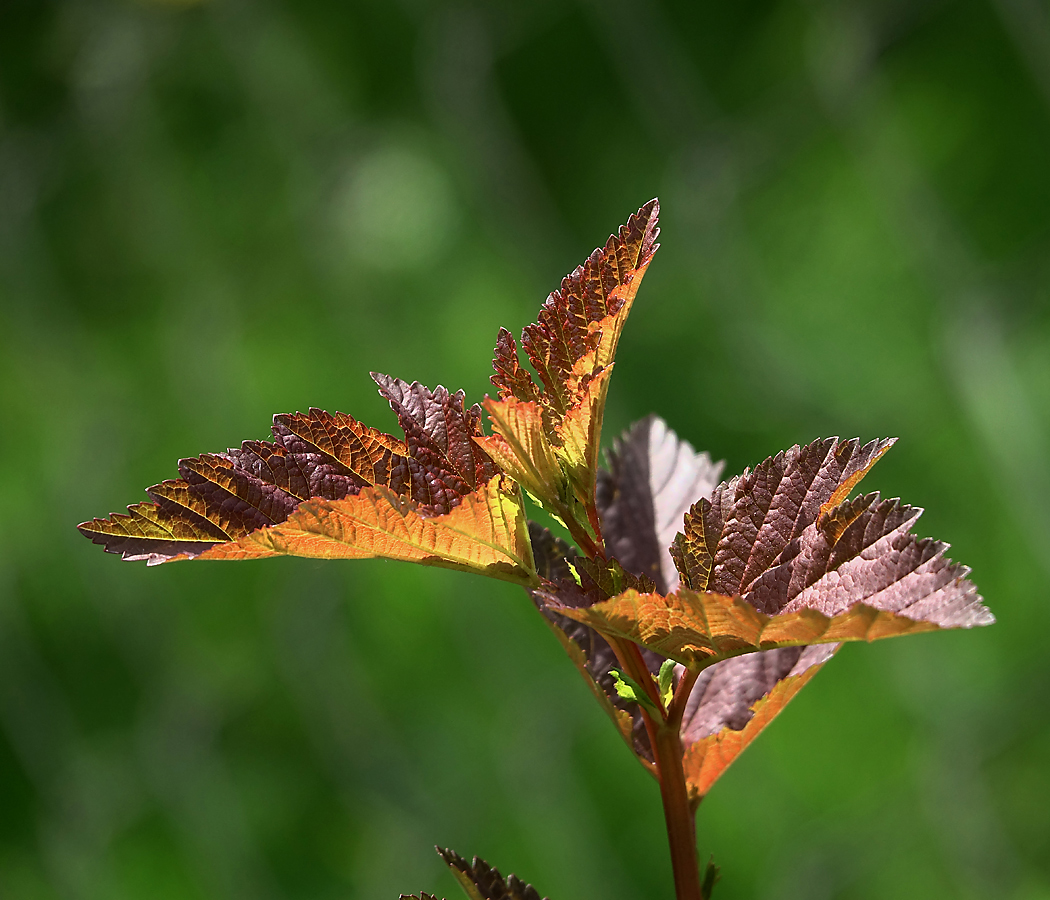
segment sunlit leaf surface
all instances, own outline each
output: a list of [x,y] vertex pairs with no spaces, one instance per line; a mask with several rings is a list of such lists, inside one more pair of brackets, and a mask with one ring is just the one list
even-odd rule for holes
[[[606,546],[617,558],[605,566],[575,560],[576,579],[567,578],[568,565],[539,567],[543,583],[532,592],[540,608],[571,644],[570,652],[625,733],[623,713],[632,716],[632,747],[643,762],[653,758],[637,706],[618,698],[607,671],[616,664],[604,635],[633,641],[645,647],[652,672],[668,657],[700,672],[680,727],[691,799],[698,800],[726,767],[833,654],[843,640],[869,640],[901,633],[986,624],[992,620],[962,568],[943,558],[944,544],[910,533],[920,511],[872,493],[847,501],[846,496],[893,442],[821,441],[768,458],[754,471],[715,485],[718,468],[675,436],[656,418],[638,422],[619,440],[611,457],[612,471],[600,474],[598,500]],[[616,563],[665,587],[662,591],[633,586],[614,594]],[[684,528],[667,551],[670,534],[684,512]],[[713,584],[735,593],[691,588]],[[533,539],[548,554],[550,543]]]
[[752,650],[849,640],[870,640],[911,632],[984,625],[995,621],[966,577],[969,570],[944,558],[945,543],[916,537],[910,530],[922,511],[872,494],[838,502],[890,445],[889,441],[861,446],[855,441],[839,442],[828,439],[769,458],[754,470],[717,486],[710,500],[700,500],[687,514],[685,532],[677,537],[672,550],[684,584],[669,595],[632,590],[586,608],[565,608],[564,614],[609,634],[633,640],[695,669]]
[[570,493],[587,503],[593,494],[603,413],[609,375],[619,337],[646,269],[657,247],[659,204],[654,200],[644,206],[581,266],[564,279],[559,290],[551,294],[541,309],[536,323],[524,328],[521,347],[540,380],[537,384],[521,362],[516,343],[508,331],[501,328],[495,350],[493,384],[498,390],[498,398],[485,401],[496,434],[482,441],[487,451],[531,493],[553,510],[567,503]]
[[533,581],[531,556],[519,490],[473,440],[480,434],[480,407],[465,408],[463,392],[451,394],[443,386],[433,390],[378,374],[373,376],[394,410],[405,433],[404,441],[365,426],[346,414],[316,411],[274,417],[274,442],[246,441],[240,448],[180,461],[180,479],[155,485],[147,491],[154,502],[129,507],[127,513],[83,523],[79,530],[109,551],[155,563],[179,559],[239,559],[281,555],[339,558],[385,557],[473,571],[525,584]]

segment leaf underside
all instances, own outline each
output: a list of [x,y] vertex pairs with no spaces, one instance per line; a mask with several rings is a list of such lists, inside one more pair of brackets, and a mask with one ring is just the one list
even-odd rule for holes
[[708,453],[697,453],[689,443],[678,438],[658,416],[651,415],[635,424],[616,441],[609,455],[610,469],[598,472],[596,499],[607,551],[628,571],[651,578],[660,592],[665,593],[678,586],[679,575],[667,550],[680,527],[684,516],[695,501],[710,496],[718,482],[725,462],[713,463]]
[[683,764],[690,801],[695,805],[732,762],[837,651],[841,644],[824,644],[807,647],[785,648],[747,654],[712,665],[701,673],[690,695],[681,729],[684,752]]
[[347,414],[319,411],[275,416],[272,441],[245,441],[240,448],[179,461],[180,479],[157,484],[146,491],[153,501],[129,507],[127,513],[82,523],[80,532],[126,559],[145,559],[151,564],[180,559],[238,559],[290,555],[336,558],[386,557],[474,571],[525,584],[533,581],[531,557],[519,491],[474,440],[481,432],[481,407],[464,408],[464,395],[376,374],[372,375],[395,412],[405,433],[404,442],[360,423]]

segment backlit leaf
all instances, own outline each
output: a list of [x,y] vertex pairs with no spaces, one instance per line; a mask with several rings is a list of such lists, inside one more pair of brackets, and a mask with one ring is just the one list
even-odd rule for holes
[[539,402],[510,399],[496,403],[487,398],[486,407],[495,433],[490,436],[478,438],[477,442],[496,463],[542,504],[550,509],[556,509],[560,502],[559,486],[564,480],[558,455],[545,430],[543,409]]
[[147,491],[154,502],[128,507],[128,512],[81,524],[80,531],[126,559],[145,559],[152,563],[181,559],[243,559],[287,554],[328,558],[384,557],[479,572],[523,584],[534,583],[531,554],[519,491],[473,439],[480,435],[481,407],[465,408],[463,395],[374,374],[381,391],[390,402],[406,435],[403,441],[363,425],[348,415],[318,410],[274,417],[273,442],[247,441],[238,449],[179,461],[180,479],[155,485]]
[[537,322],[524,328],[521,345],[540,382],[535,382],[519,358],[517,344],[506,329],[500,331],[495,350],[493,383],[499,396],[485,401],[496,434],[480,442],[492,457],[553,512],[563,514],[577,502],[587,505],[592,501],[606,391],[616,346],[642,277],[657,247],[659,205],[655,200],[645,205],[581,266],[563,280],[560,289],[549,296],[540,311]]
[[422,516],[410,501],[384,488],[363,488],[359,493],[334,502],[318,499],[302,504],[284,523],[254,531],[234,541],[217,544],[195,557],[201,559],[239,559],[286,555],[336,559],[382,558],[414,562],[477,573],[527,586],[534,582],[527,530],[517,486],[505,476],[496,476],[472,493],[464,496],[451,512],[442,516]]

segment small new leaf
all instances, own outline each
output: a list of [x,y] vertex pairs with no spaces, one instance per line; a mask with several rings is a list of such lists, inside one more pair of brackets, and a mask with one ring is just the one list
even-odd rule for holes
[[701,887],[701,895],[704,900],[708,900],[712,897],[714,886],[720,879],[720,868],[714,865],[713,857],[711,857],[704,871]]
[[611,669],[610,673],[614,681],[614,687],[619,697],[629,702],[637,703],[645,707],[655,714],[659,715],[659,711],[656,706],[649,698],[644,689],[628,676],[616,669]]
[[657,682],[662,702],[665,708],[669,705],[674,694],[675,684],[674,677],[676,664],[674,660],[666,659],[661,665],[658,675]]

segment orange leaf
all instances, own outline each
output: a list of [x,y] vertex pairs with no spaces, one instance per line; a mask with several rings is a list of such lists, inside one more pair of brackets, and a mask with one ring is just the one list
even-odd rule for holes
[[475,441],[480,435],[481,407],[465,408],[463,395],[373,374],[397,415],[407,437],[404,442],[363,425],[345,414],[320,411],[274,417],[274,442],[245,441],[240,448],[180,461],[180,479],[157,484],[148,491],[154,502],[130,506],[127,513],[82,523],[81,532],[127,559],[147,559],[151,564],[180,559],[240,559],[290,555],[330,558],[386,557],[479,572],[529,586],[536,581],[519,490]]
[[583,608],[557,608],[558,612],[606,634],[631,640],[696,670],[737,655],[770,648],[847,641],[869,641],[897,635],[957,627],[973,627],[994,621],[969,583],[961,579],[962,584],[953,584],[933,609],[957,614],[942,622],[910,617],[907,609],[899,613],[878,609],[860,602],[832,618],[812,608],[770,617],[754,609],[746,600],[710,593],[696,593],[684,587],[666,596],[627,591],[607,601]]
[[[837,649],[837,645],[804,650],[797,658],[786,660],[790,668],[766,674],[766,678],[748,678],[741,670],[745,664],[761,662],[763,657],[776,657],[780,650],[734,658],[714,666],[707,672],[713,676],[708,685],[696,684],[682,728],[684,751],[683,764],[691,803],[695,806],[725,770],[816,673]],[[726,707],[743,706],[748,695],[744,692],[750,687],[750,696],[758,697],[743,710]],[[708,702],[706,694],[713,696]]]
[[252,532],[232,542],[218,544],[201,554],[199,559],[237,559],[284,555],[334,559],[382,558],[417,562],[436,566],[474,572],[528,586],[535,583],[532,556],[518,488],[508,479],[499,475],[463,499],[449,514],[433,517],[422,517],[410,502],[381,487],[362,489],[358,494],[334,501],[316,499],[303,504],[284,523]]
[[547,507],[556,507],[559,501],[558,486],[562,478],[555,446],[545,431],[544,411],[538,402],[519,400],[515,398],[499,401],[487,397],[484,402],[495,432],[492,436],[476,437],[475,441],[498,465],[527,491]]
[[541,382],[536,384],[519,359],[517,345],[509,332],[501,328],[494,355],[492,383],[499,389],[498,398],[485,401],[494,429],[506,443],[485,446],[524,487],[554,513],[563,517],[576,500],[586,508],[592,506],[603,414],[609,376],[619,338],[640,283],[657,247],[659,205],[655,200],[645,205],[581,266],[563,280],[560,289],[549,296],[540,311],[537,322],[524,328],[521,345]]

